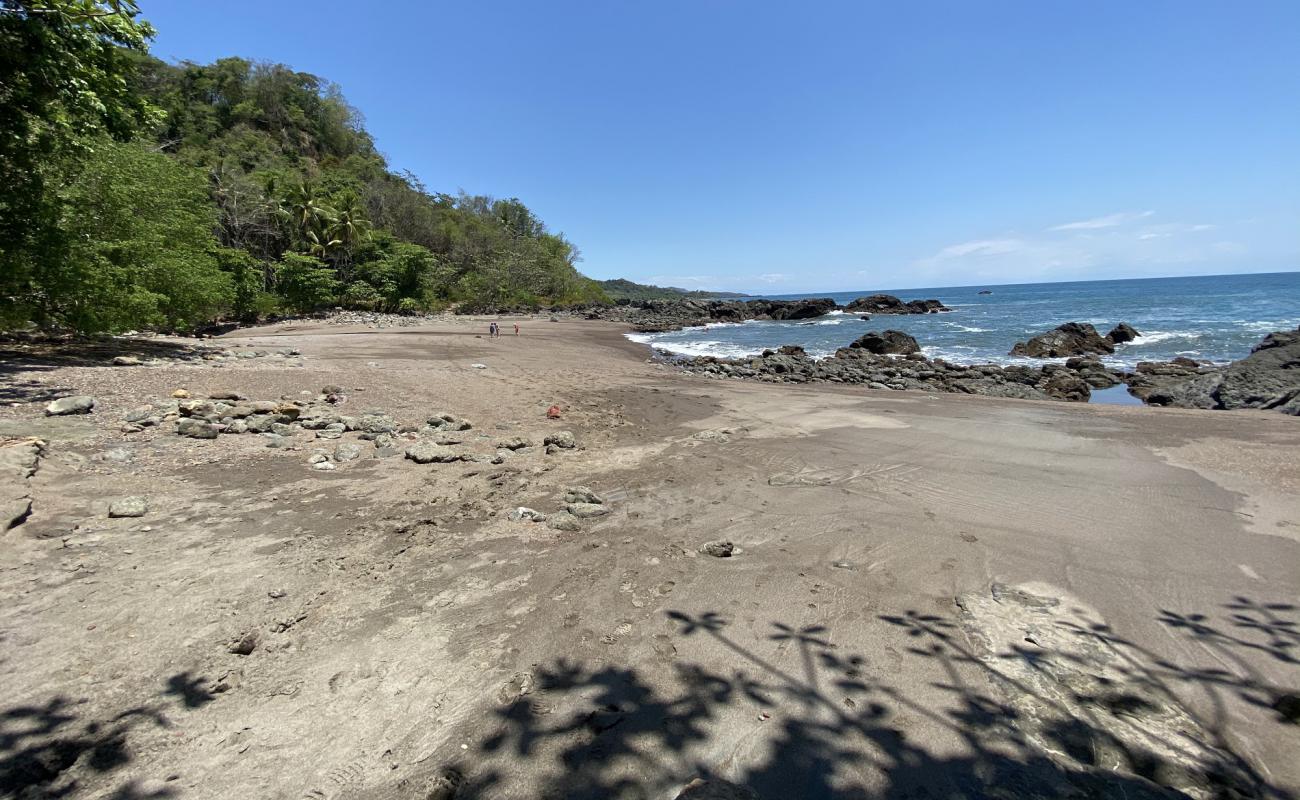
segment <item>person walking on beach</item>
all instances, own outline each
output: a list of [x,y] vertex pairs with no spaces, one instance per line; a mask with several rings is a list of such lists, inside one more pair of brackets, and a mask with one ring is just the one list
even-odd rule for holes
[[520,328],[519,324],[516,321],[513,325],[514,330],[514,334],[516,337],[519,336]]
[[497,335],[497,322],[490,322],[489,327],[489,337],[494,339]]

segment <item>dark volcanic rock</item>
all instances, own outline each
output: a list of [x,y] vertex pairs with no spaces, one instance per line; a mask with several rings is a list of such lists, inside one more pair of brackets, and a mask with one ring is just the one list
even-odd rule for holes
[[1032,338],[1027,342],[1017,342],[1010,352],[1011,355],[1039,358],[1051,358],[1066,357],[1090,354],[1110,354],[1114,352],[1114,344],[1098,334],[1096,330],[1091,324],[1086,323],[1068,322],[1051,331]]
[[951,310],[935,299],[903,301],[894,296],[885,294],[877,294],[855,299],[846,306],[846,310],[853,312],[864,312],[878,314],[917,314],[934,313]]
[[1120,322],[1104,337],[1109,340],[1114,344],[1120,344],[1132,341],[1141,335],[1136,329],[1124,322]]
[[920,353],[920,348],[915,338],[904,332],[895,330],[888,330],[881,332],[868,332],[850,344],[850,348],[860,348],[875,354],[904,354]]
[[1148,404],[1202,409],[1267,409],[1300,416],[1300,329],[1293,331],[1271,333],[1255,346],[1250,355],[1221,368],[1182,358],[1166,363],[1139,363],[1135,376],[1129,381],[1130,392]]
[[585,313],[588,319],[603,319],[629,323],[637,332],[662,332],[720,322],[738,323],[753,319],[774,320],[799,320],[815,318],[839,308],[832,298],[798,300],[702,301],[698,300],[636,301],[617,305],[592,308]]
[[1292,415],[1300,415],[1300,328],[1295,331],[1271,333],[1252,349],[1251,355],[1228,366],[1223,373],[1223,382],[1216,393],[1221,407],[1226,409],[1245,408],[1276,409]]
[[1074,371],[1092,388],[1107,388],[1123,383],[1120,374],[1106,367],[1099,359],[1087,357],[1074,357],[1067,360],[1065,364],[1066,368]]
[[1067,401],[1086,402],[1090,399],[1091,392],[1089,384],[1077,374],[1067,369],[1062,369],[1053,373],[1043,387],[1044,393],[1051,397]]

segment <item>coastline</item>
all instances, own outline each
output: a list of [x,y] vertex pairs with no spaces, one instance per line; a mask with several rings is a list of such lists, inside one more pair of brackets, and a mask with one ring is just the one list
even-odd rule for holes
[[[102,795],[131,780],[141,792],[175,787],[191,798],[229,795],[383,797],[456,782],[460,797],[606,796],[632,784],[647,797],[670,797],[701,769],[760,788],[766,798],[978,788],[991,779],[1044,797],[1072,790],[1157,797],[1156,784],[1200,798],[1216,790],[1210,771],[1247,795],[1300,791],[1291,724],[1269,705],[1296,686],[1285,647],[1300,589],[1300,433],[1282,414],[1066,404],[828,384],[812,386],[707,380],[656,362],[615,323],[520,316],[522,336],[485,337],[486,322],[470,317],[384,330],[301,322],[237,331],[212,343],[249,352],[297,351],[300,355],[117,367],[99,363],[9,363],[13,407],[0,409],[3,436],[41,435],[50,446],[28,482],[33,513],[3,537],[1,634],[11,643],[3,669],[10,702],[42,709],[61,696],[80,725],[106,723],[132,757],[119,773],[97,773],[82,759],[55,777]],[[311,470],[312,432],[294,434],[298,449],[269,449],[254,435],[187,440],[161,427],[123,434],[123,415],[183,387],[195,399],[224,389],[271,401],[332,384],[345,389],[347,414],[376,409],[415,427],[438,410],[474,421],[457,448],[478,453],[511,436],[536,442],[496,464],[365,457],[324,473]],[[609,511],[568,532],[508,517],[520,505],[555,514],[574,485],[602,494]],[[56,390],[95,394],[92,415],[42,417],[44,398]],[[1062,745],[1066,722],[1074,737],[1133,754],[1133,762],[1086,763]],[[145,518],[107,519],[108,502],[135,493],[150,498]],[[1113,707],[1154,680],[1161,686],[1155,707]],[[541,439],[563,428],[579,447],[545,454]],[[229,652],[227,643],[255,631],[259,642],[247,656]],[[718,539],[736,546],[728,559],[699,552]],[[139,713],[113,722],[131,708],[166,715],[170,729]],[[1202,613],[1201,629],[1178,623]]]

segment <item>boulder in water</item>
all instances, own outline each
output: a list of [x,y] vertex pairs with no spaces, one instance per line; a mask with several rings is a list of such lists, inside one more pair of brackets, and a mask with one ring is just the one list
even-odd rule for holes
[[1101,336],[1092,325],[1087,323],[1070,322],[1059,326],[1054,330],[1036,336],[1025,342],[1017,342],[1009,355],[1036,358],[1057,358],[1091,354],[1112,354],[1115,349],[1114,344],[1106,338]]
[[873,354],[898,354],[903,355],[921,352],[920,348],[915,338],[905,332],[894,330],[887,330],[882,332],[868,332],[850,344],[850,348],[862,349]]
[[1124,322],[1120,322],[1104,337],[1114,344],[1120,344],[1129,342],[1134,340],[1141,335],[1138,331],[1128,324]]

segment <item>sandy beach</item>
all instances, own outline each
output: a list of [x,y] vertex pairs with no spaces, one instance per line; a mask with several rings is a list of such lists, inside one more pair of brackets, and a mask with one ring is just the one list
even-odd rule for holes
[[[304,322],[241,330],[214,341],[238,351],[298,350],[298,356],[116,367],[107,359],[9,357],[0,374],[0,438],[47,441],[38,469],[24,481],[32,512],[0,538],[0,796],[116,798],[673,798],[695,777],[727,780],[766,798],[1077,797],[1296,797],[1300,780],[1300,430],[1294,418],[1258,411],[1210,412],[715,380],[656,362],[615,323],[522,317],[522,335],[488,339],[486,319],[381,329]],[[325,443],[303,430],[277,449],[257,435],[182,438],[171,423],[123,434],[124,415],[149,400],[232,392],[257,400],[309,398],[334,385],[344,414],[378,410],[415,429],[441,411],[473,423],[446,446],[479,460],[419,465],[398,452],[387,457],[352,431]],[[553,516],[576,486],[604,501],[574,531],[509,516],[520,506]],[[312,450],[354,441],[363,454],[326,472],[310,467]],[[68,393],[95,396],[93,414],[43,417],[45,402]],[[109,504],[127,495],[148,498],[144,516],[109,518]],[[545,449],[544,440],[571,431],[578,447]],[[505,439],[529,442],[494,459]]]

